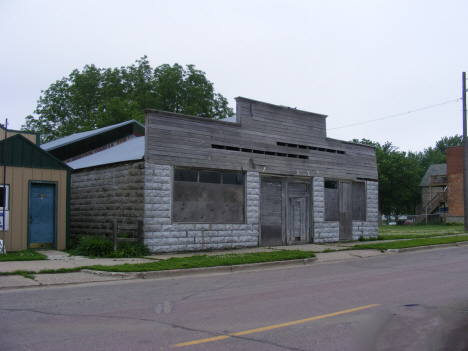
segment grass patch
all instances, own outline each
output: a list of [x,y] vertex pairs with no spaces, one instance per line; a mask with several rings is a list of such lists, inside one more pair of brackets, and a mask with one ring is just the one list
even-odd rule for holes
[[224,266],[245,264],[267,262],[300,259],[315,257],[314,253],[308,251],[290,250],[279,250],[281,251],[267,252],[237,254],[215,255],[196,255],[188,257],[175,257],[155,262],[132,264],[128,264],[113,266],[106,266],[96,265],[86,267],[87,269],[105,271],[118,272],[139,272],[184,269],[206,267]]
[[88,268],[86,267],[74,267],[72,268],[68,268],[50,269],[44,269],[39,271],[39,274],[49,274],[68,273],[72,273],[77,272],[83,269]]
[[46,260],[47,258],[46,256],[33,250],[22,250],[24,251],[10,252],[9,252],[5,254],[1,254],[0,257],[0,262],[5,261],[20,261],[41,260]]
[[33,279],[34,281],[34,274],[36,274],[37,273],[33,271],[17,270],[18,271],[8,272],[0,272],[0,276],[1,276],[20,275],[26,278]]
[[[95,265],[70,268],[50,269],[46,269],[40,270],[38,274],[74,273],[84,269],[114,272],[141,272],[167,270],[207,267],[235,265],[266,262],[300,259],[315,257],[314,253],[309,251],[289,250],[280,250],[272,252],[246,253],[244,254],[208,255],[196,255],[188,257],[175,257],[165,260],[143,263],[132,264],[126,263],[122,265],[110,266]],[[8,272],[0,273],[0,275],[12,275],[37,274],[33,271],[16,271],[14,272]]]
[[459,235],[457,236],[444,237],[420,238],[415,239],[400,241],[388,242],[371,244],[357,245],[352,248],[355,249],[375,249],[383,251],[390,249],[396,249],[416,247],[423,246],[436,245],[454,243],[459,242],[468,241],[468,235]]

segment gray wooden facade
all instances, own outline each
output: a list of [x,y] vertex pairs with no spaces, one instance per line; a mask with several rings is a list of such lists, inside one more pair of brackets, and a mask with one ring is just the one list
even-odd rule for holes
[[[361,237],[377,236],[378,194],[378,176],[374,148],[328,138],[326,134],[326,116],[237,97],[237,123],[233,123],[146,109],[145,172],[145,207],[144,211],[145,241],[154,252],[230,248],[263,245],[283,245],[356,239]],[[219,180],[219,185],[203,184],[202,171],[215,179],[230,179],[237,174],[238,184],[229,183]],[[199,175],[186,179],[180,178],[181,169]],[[326,193],[334,194],[334,203],[329,202]],[[226,214],[222,207],[224,202],[227,209],[235,212]],[[183,189],[192,189],[185,198]],[[226,201],[221,201],[216,195],[225,196]],[[190,181],[194,184],[183,184],[178,181]],[[328,189],[330,183],[336,191]],[[239,208],[245,212],[239,215]]]

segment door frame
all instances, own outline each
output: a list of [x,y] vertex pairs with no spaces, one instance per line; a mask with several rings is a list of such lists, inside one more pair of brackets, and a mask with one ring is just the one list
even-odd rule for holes
[[[313,177],[288,177],[270,174],[260,176],[260,182],[262,182],[264,178],[276,178],[280,182],[282,187],[281,192],[281,202],[282,214],[281,218],[282,234],[282,245],[288,245],[287,236],[288,238],[288,228],[289,224],[287,219],[289,215],[289,183],[306,183],[308,195],[306,198],[307,203],[306,204],[307,209],[306,218],[308,228],[307,233],[307,237],[305,241],[301,241],[296,243],[292,242],[291,245],[296,245],[312,243],[314,237],[313,233],[314,229],[313,222],[313,186],[312,188]],[[261,246],[261,219],[260,217],[259,230],[259,246]],[[263,206],[261,202],[259,206]],[[260,192],[261,190],[261,184],[260,186]],[[260,198],[261,200],[261,193]]]
[[[288,177],[290,178],[284,178],[283,185],[284,183],[283,194],[283,211],[284,215],[282,219],[283,221],[283,245],[297,245],[311,243],[313,236],[312,230],[313,226],[310,220],[313,218],[312,207],[312,192],[311,179]],[[290,230],[291,223],[289,222],[290,214],[290,198],[295,196],[290,196],[289,191],[289,183],[303,183],[306,185],[307,193],[307,197],[300,197],[306,199],[305,210],[305,222],[304,224],[308,226],[306,233],[306,240],[297,242],[294,241],[288,242],[288,234]]]
[[54,189],[54,207],[53,212],[54,210],[53,231],[53,248],[57,250],[57,237],[58,203],[58,181],[47,181],[33,180],[29,180],[28,189],[28,203],[27,226],[27,248],[30,249],[30,234],[31,236],[30,227],[31,201],[31,197],[32,193],[31,191],[34,184],[42,184],[53,185]]

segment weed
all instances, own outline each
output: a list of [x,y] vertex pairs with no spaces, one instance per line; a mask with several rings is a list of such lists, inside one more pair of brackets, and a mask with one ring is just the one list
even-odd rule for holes
[[22,277],[28,278],[34,280],[34,274],[36,274],[37,273],[33,271],[17,270],[16,271],[10,272],[0,272],[0,276],[19,275],[24,276]]
[[46,260],[47,258],[46,256],[37,252],[33,250],[21,250],[23,251],[9,252],[5,254],[0,255],[0,262],[3,261],[19,261],[40,260]]

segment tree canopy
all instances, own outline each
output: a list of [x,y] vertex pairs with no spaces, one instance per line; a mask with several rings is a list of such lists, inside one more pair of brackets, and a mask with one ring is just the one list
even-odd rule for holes
[[421,203],[419,185],[429,166],[433,164],[437,164],[446,163],[446,157],[445,152],[447,147],[452,146],[459,146],[462,142],[462,136],[456,135],[452,137],[444,137],[436,143],[435,147],[429,147],[422,152],[407,152],[398,151],[398,147],[394,146],[391,142],[387,142],[382,145],[367,139],[358,140],[354,138],[353,142],[376,147],[376,155],[379,178],[379,211],[383,214],[389,215],[402,214],[414,214],[416,206]]
[[352,141],[363,144],[376,147],[376,155],[379,178],[379,211],[384,214],[388,215],[401,214],[405,213],[409,214],[414,212],[414,209],[420,200],[419,185],[421,179],[420,172],[421,174],[420,166],[416,159],[408,157],[406,153],[398,150],[391,142],[387,142],[382,145],[380,143],[371,141],[366,139],[359,140],[355,139]]
[[205,77],[205,72],[196,69],[194,65],[189,65],[185,68],[177,63],[173,65],[164,64],[153,69],[145,56],[126,67],[101,69],[93,65],[86,65],[81,72],[76,69],[68,76],[51,84],[49,88],[42,92],[33,115],[26,116],[26,124],[20,129],[40,132],[43,143],[75,133],[91,130],[133,119],[144,123],[143,109],[150,108],[209,118],[224,118],[234,115],[233,109],[228,106],[227,99],[214,91],[213,84]]

